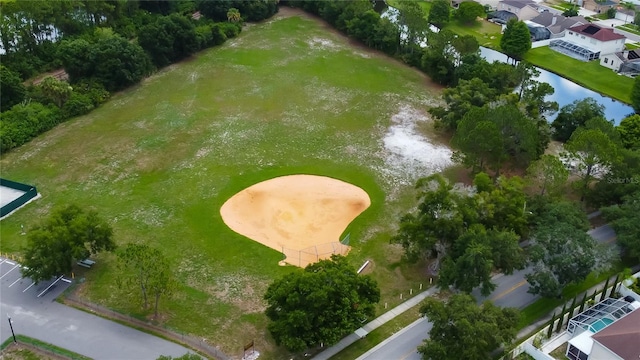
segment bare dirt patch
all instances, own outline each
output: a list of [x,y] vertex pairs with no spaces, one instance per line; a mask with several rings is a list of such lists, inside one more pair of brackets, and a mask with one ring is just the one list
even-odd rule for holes
[[306,175],[290,175],[264,181],[239,192],[224,203],[220,210],[222,218],[226,225],[238,233],[269,247],[282,252],[286,257],[285,262],[294,265],[302,267],[322,259],[329,258],[333,253],[346,254],[351,247],[340,244],[339,237],[348,225],[371,204],[368,194],[360,188],[342,181],[322,176]]

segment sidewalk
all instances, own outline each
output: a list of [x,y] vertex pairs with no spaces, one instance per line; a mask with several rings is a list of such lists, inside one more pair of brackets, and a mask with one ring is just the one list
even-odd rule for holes
[[358,340],[364,337],[369,333],[399,315],[422,302],[426,298],[440,291],[434,286],[411,298],[394,308],[368,323],[343,339],[339,342],[313,357],[314,360],[327,360]]

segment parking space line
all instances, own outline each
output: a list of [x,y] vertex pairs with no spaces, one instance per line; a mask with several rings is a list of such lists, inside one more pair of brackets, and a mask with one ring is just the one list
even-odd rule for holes
[[5,262],[11,265],[15,265],[17,264],[11,261],[8,260]]
[[7,287],[9,287],[13,286],[15,284],[19,281],[23,279],[21,277],[19,278],[11,284]]
[[67,283],[71,283],[72,281],[68,279],[62,278],[61,280]]
[[42,296],[44,294],[53,286],[61,279],[64,277],[62,276],[61,276],[58,278],[50,285],[43,291],[37,296],[38,298]]
[[4,263],[4,262],[8,260],[6,259],[2,259],[4,260],[0,261],[0,264]]
[[19,267],[19,265],[16,265],[6,273],[4,275],[0,276],[0,280],[1,279],[10,273],[10,272]]
[[24,291],[23,289],[23,294],[25,292],[34,285],[35,285],[35,282],[32,283],[32,284],[28,286]]

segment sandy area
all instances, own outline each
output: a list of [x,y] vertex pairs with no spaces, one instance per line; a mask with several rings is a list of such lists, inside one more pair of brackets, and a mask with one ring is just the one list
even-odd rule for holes
[[342,181],[322,176],[306,175],[291,175],[271,179],[254,185],[239,192],[224,203],[220,210],[223,221],[234,231],[262,244],[281,252],[286,256],[283,262],[303,267],[310,263],[329,257],[334,253],[346,254],[351,247],[340,244],[340,236],[351,222],[369,206],[371,202],[367,193],[358,187]]

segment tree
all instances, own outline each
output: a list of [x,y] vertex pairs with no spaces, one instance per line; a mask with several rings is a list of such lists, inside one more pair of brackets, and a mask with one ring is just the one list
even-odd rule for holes
[[474,1],[464,1],[459,4],[459,8],[455,13],[455,17],[461,22],[468,25],[474,23],[478,17],[485,15],[485,9],[481,4]]
[[572,5],[563,12],[562,15],[566,17],[571,17],[578,16],[579,14],[579,6],[575,5]]
[[623,197],[640,191],[640,180],[637,175],[640,174],[640,150],[631,150],[624,148],[618,148],[619,157],[611,165],[605,173],[586,195],[588,202],[599,207],[623,202]]
[[640,77],[636,77],[634,81],[634,84],[632,88],[631,97],[631,105],[636,113],[636,114],[640,114]]
[[598,117],[604,118],[604,106],[599,104],[592,98],[586,98],[581,100],[577,100],[572,103],[561,108],[556,119],[552,122],[552,127],[554,130],[553,138],[559,141],[566,142],[577,128],[584,125],[590,119]]
[[269,286],[264,297],[267,303],[266,315],[270,320],[268,329],[278,345],[282,345],[291,351],[303,350],[321,343],[329,345],[336,343],[345,335],[360,327],[363,321],[374,316],[376,303],[380,300],[380,293],[377,284],[371,277],[358,275],[356,271],[343,256],[332,255],[331,260],[323,260],[309,265],[302,271],[294,271],[275,281]]
[[559,195],[566,184],[569,176],[569,172],[566,167],[557,156],[546,154],[548,155],[542,155],[541,158],[531,163],[527,170],[527,178],[533,185],[539,189],[539,195],[543,197],[546,193],[553,197]]
[[579,128],[574,133],[564,148],[568,151],[564,155],[579,173],[580,179],[576,184],[582,193],[581,202],[586,195],[595,175],[605,172],[618,158],[616,145],[607,134],[598,129]]
[[398,19],[401,26],[406,26],[407,36],[404,45],[413,50],[413,46],[423,39],[429,28],[429,24],[422,8],[416,1],[411,1],[403,0],[398,2],[399,15]]
[[502,345],[507,344],[514,340],[517,332],[516,328],[519,317],[518,311],[512,308],[500,308],[487,301],[479,307],[472,296],[465,294],[454,294],[446,304],[434,298],[426,299],[420,310],[421,314],[426,317],[434,324],[429,333],[429,337],[418,349],[424,360],[482,360],[491,358],[491,353]]
[[41,224],[29,231],[27,246],[24,251],[23,270],[23,276],[30,277],[35,283],[71,272],[74,262],[96,254],[101,251],[109,251],[116,248],[112,238],[112,228],[93,211],[86,212],[73,204],[63,208],[52,211],[51,215]]
[[241,19],[242,19],[239,11],[235,8],[230,8],[227,12],[227,20],[230,22],[236,23],[241,21]]
[[154,315],[157,319],[159,300],[161,296],[170,296],[177,285],[171,273],[171,267],[168,261],[161,251],[144,244],[130,244],[118,251],[118,256],[122,265],[128,270],[124,273],[129,274],[129,283],[140,287],[141,294],[143,301],[143,308],[147,309],[149,305],[149,297],[152,297],[154,301]]
[[459,148],[460,152],[456,154],[455,159],[467,166],[484,171],[485,165],[496,173],[494,178],[498,177],[503,166],[510,159],[521,166],[526,166],[538,156],[537,151],[539,133],[536,124],[524,116],[520,110],[513,105],[509,104],[491,108],[487,106],[469,111],[458,124],[458,128],[452,139],[452,143]]
[[428,22],[434,25],[439,28],[441,28],[449,22],[451,9],[450,2],[447,0],[434,0],[432,4],[428,17]]
[[530,260],[533,265],[533,272],[525,276],[530,285],[529,292],[551,298],[561,296],[562,291],[568,284],[580,282],[586,278],[588,274],[595,270],[607,261],[605,257],[609,253],[598,247],[594,239],[585,232],[565,223],[556,222],[539,226],[531,237],[531,244],[529,248]]
[[501,39],[500,44],[501,48],[509,57],[520,60],[529,49],[531,49],[531,36],[528,28],[524,22],[513,19],[508,22]]
[[[604,216],[616,232],[618,245],[620,243],[629,256],[640,261],[640,242],[637,235],[640,234],[640,190],[636,192],[625,197],[622,204],[609,206],[602,209]],[[640,183],[640,176],[630,180]]]
[[640,115],[634,113],[634,115],[624,118],[619,125],[617,129],[620,134],[620,138],[623,146],[628,149],[632,149],[640,150]]
[[13,106],[23,101],[26,91],[19,74],[4,66],[5,65],[0,65],[0,93],[2,97],[0,103],[0,111],[4,111],[8,110]]
[[158,67],[163,67],[188,56],[195,52],[199,49],[198,42],[198,37],[193,23],[183,16],[176,14],[172,14],[169,16],[158,17],[155,22],[151,23],[140,28],[138,32],[138,43],[149,55],[154,64]]
[[535,211],[532,217],[534,228],[543,227],[550,224],[561,223],[568,225],[580,232],[585,232],[589,230],[590,224],[585,213],[576,203],[563,200],[548,200],[538,207],[532,206],[529,208]]
[[65,81],[59,80],[51,76],[46,76],[41,82],[38,86],[44,95],[56,105],[60,108],[62,108],[73,92],[73,88]]
[[462,120],[466,113],[475,107],[479,108],[489,103],[497,98],[497,94],[495,90],[491,88],[489,84],[479,78],[474,78],[470,80],[460,80],[459,84],[455,87],[443,90],[443,98],[447,106],[445,107],[436,107],[429,109],[429,112],[438,119],[438,125],[448,130],[456,130],[460,121]]

